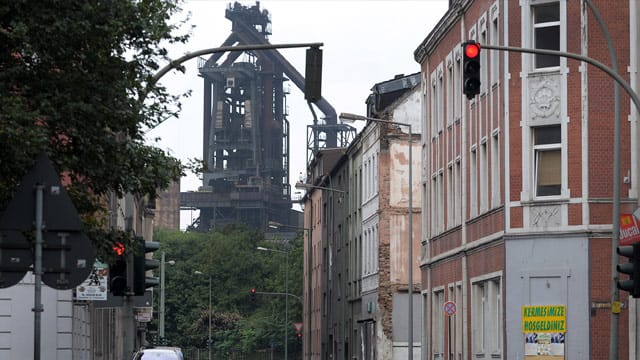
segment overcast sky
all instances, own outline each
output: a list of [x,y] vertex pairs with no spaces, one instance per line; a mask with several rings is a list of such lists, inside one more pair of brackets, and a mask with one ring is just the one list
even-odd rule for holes
[[[322,95],[335,109],[337,113],[346,112],[365,114],[366,108],[364,102],[374,84],[391,79],[398,74],[410,74],[421,71],[419,65],[414,61],[413,52],[431,31],[447,9],[448,0],[394,1],[302,0],[276,1],[262,0],[259,7],[270,11],[272,23],[272,34],[269,39],[271,44],[323,42],[323,74]],[[149,138],[158,137],[162,139],[157,145],[170,151],[172,155],[182,160],[202,157],[202,133],[203,83],[198,74],[195,58],[186,64],[186,73],[172,72],[160,81],[174,95],[192,89],[192,96],[182,101],[183,107],[180,117],[170,119],[148,133]],[[190,13],[191,18],[188,23],[195,26],[189,42],[183,45],[170,47],[170,57],[174,59],[188,52],[220,46],[231,33],[231,22],[225,18],[225,9],[231,1],[213,0],[190,0],[185,2],[180,19]],[[287,97],[291,135],[290,171],[292,190],[299,173],[306,170],[306,127],[313,119],[302,94],[292,82],[288,82],[292,92]],[[305,49],[280,49],[281,54],[304,76]],[[181,181],[181,191],[196,190],[202,183],[192,174]],[[238,1],[245,6],[254,6],[256,1]]]

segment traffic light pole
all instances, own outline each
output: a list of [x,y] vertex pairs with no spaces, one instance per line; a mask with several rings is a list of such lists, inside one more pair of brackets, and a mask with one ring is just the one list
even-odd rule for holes
[[[618,255],[615,250],[619,244],[620,192],[619,188],[620,156],[620,144],[619,87],[615,86],[614,148],[613,181],[612,239],[611,245],[612,251],[611,297],[612,305],[610,328],[609,359],[618,359],[618,326],[619,320],[618,315],[620,306],[612,306],[619,303],[619,292],[617,286],[617,273],[614,269],[618,261]],[[640,114],[640,100],[632,88],[618,73],[617,60],[612,45],[609,33],[597,10],[589,0],[584,0],[592,11],[603,31],[608,44],[612,59],[613,69],[594,59],[582,55],[552,50],[538,49],[530,49],[515,47],[488,45],[480,45],[485,48],[495,50],[560,56],[582,61],[590,64],[603,71],[617,82],[630,97]]]
[[36,199],[35,228],[34,261],[34,306],[33,310],[34,314],[34,360],[40,360],[41,356],[41,318],[43,310],[42,299],[42,258],[43,236],[43,201],[44,185],[38,184],[36,187]]
[[628,83],[617,73],[613,69],[598,61],[589,57],[573,53],[552,50],[523,48],[517,47],[492,45],[486,44],[480,44],[481,48],[493,50],[536,54],[557,56],[569,58],[585,62],[590,64],[603,71],[617,82],[625,91],[630,97],[636,107],[636,111],[640,112],[640,99]]

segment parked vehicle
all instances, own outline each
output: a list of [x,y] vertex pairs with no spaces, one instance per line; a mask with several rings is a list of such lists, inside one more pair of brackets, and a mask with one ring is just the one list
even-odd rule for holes
[[158,347],[154,348],[141,349],[134,355],[133,360],[184,360],[182,352],[180,348],[174,347]]

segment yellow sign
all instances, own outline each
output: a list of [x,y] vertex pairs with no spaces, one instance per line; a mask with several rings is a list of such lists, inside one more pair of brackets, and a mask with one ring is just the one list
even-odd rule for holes
[[541,306],[522,306],[522,318],[523,324],[522,329],[523,333],[542,332],[566,332],[566,305],[543,305]]

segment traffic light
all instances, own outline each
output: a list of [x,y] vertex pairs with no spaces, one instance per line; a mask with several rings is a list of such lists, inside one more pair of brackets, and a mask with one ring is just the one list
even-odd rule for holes
[[250,292],[250,298],[251,302],[255,302],[256,300],[256,292],[255,288],[252,288]]
[[481,84],[480,77],[480,44],[474,41],[468,41],[463,43],[462,42],[463,54],[463,70],[462,68],[463,76],[463,92],[467,97],[470,100],[480,93],[480,88]]
[[122,243],[118,242],[113,245],[113,250],[116,258],[115,262],[111,263],[109,267],[109,284],[110,292],[115,296],[121,296],[125,295],[127,288],[127,266],[125,246]]
[[314,103],[321,99],[322,69],[322,50],[318,47],[310,47],[306,52],[305,84],[304,94],[307,101]]
[[160,266],[160,262],[157,260],[145,257],[147,253],[151,253],[159,249],[159,243],[152,241],[146,241],[141,237],[136,237],[134,240],[136,246],[134,254],[134,277],[133,286],[135,295],[144,295],[146,289],[155,286],[159,285],[159,278],[151,276],[147,278],[147,271],[155,269]]
[[640,243],[635,243],[627,246],[617,246],[617,253],[622,256],[629,258],[628,262],[617,265],[617,272],[622,273],[629,275],[629,280],[617,280],[617,288],[629,292],[633,298],[640,298]]

